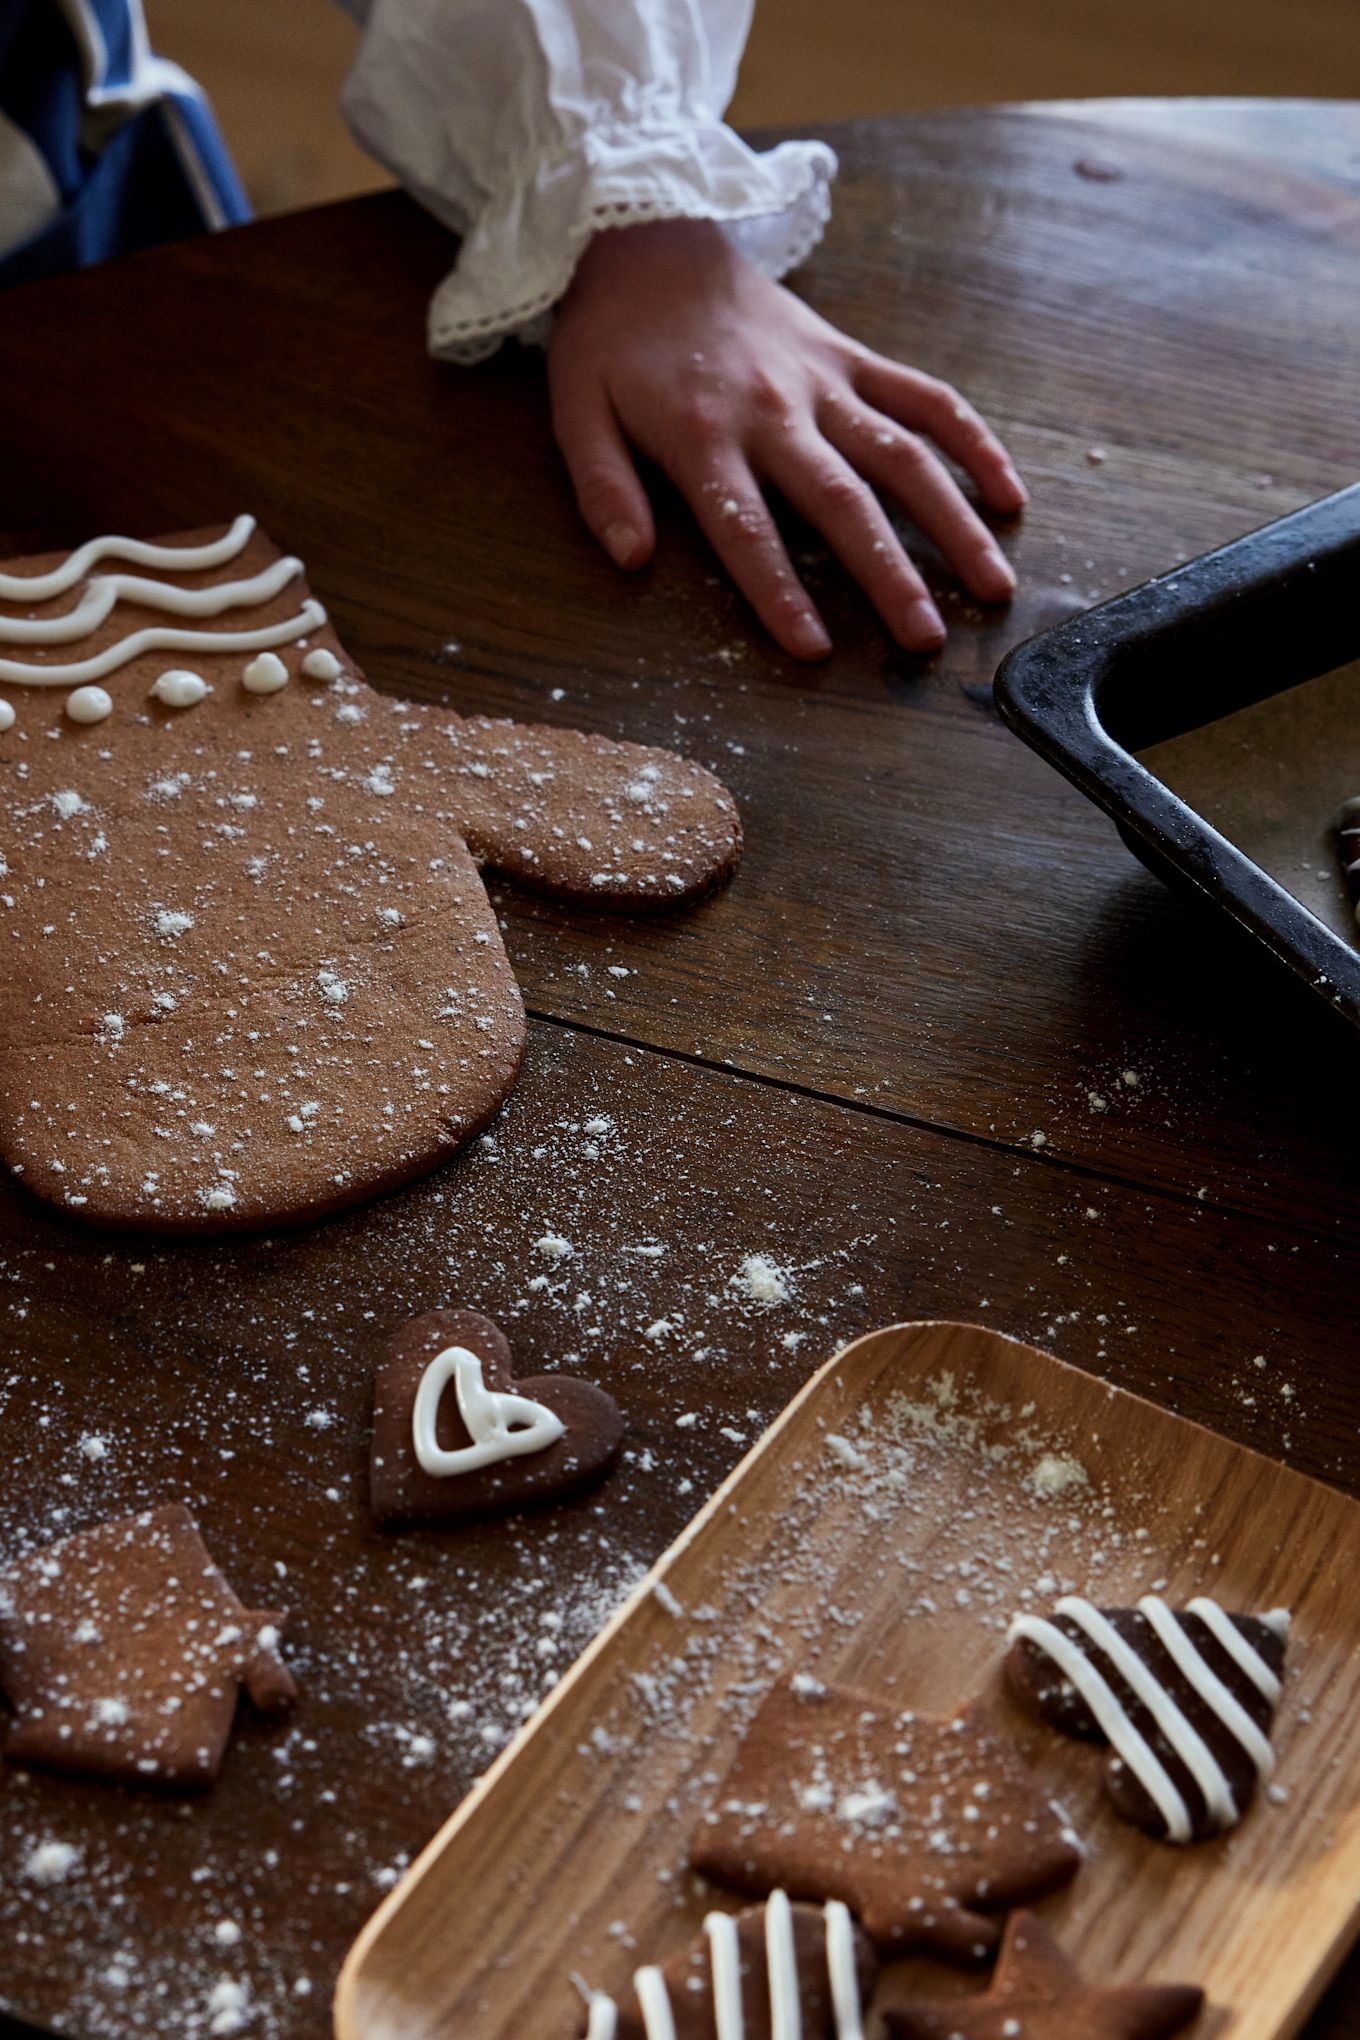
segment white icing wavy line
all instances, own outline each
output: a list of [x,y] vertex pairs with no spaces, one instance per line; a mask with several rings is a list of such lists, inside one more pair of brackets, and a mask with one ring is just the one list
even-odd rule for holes
[[[776,1888],[766,1901],[764,1930],[772,2040],[802,2040],[802,2014],[792,1907],[786,1893]],[[709,1948],[716,2040],[746,2040],[742,1996],[740,1947],[735,1916],[716,1911],[706,1916],[703,1925]],[[825,1904],[826,1956],[836,2040],[864,2040],[851,1915],[843,1903],[833,1899]],[[646,2040],[675,2040],[674,2016],[663,1971],[651,1964],[635,1971],[633,1980]],[[606,1993],[589,1994],[587,2040],[613,2040],[617,2029],[617,2005]]]
[[167,626],[148,626],[83,661],[66,665],[32,665],[0,659],[0,680],[38,687],[73,686],[102,678],[143,653],[155,650],[202,652],[256,652],[291,642],[322,626],[326,620],[325,608],[313,598],[305,599],[299,614],[278,624],[245,631],[195,631]]
[[82,579],[98,561],[112,556],[148,568],[190,571],[221,565],[240,555],[257,526],[253,515],[237,516],[225,536],[199,546],[171,547],[118,536],[105,536],[90,540],[73,552],[61,565],[42,575],[0,574],[0,599],[37,604],[61,593]]
[[27,644],[67,643],[85,636],[102,624],[120,600],[182,616],[215,616],[230,608],[255,606],[273,598],[291,580],[302,572],[302,560],[288,555],[248,579],[215,583],[203,588],[190,589],[133,575],[117,574],[95,577],[78,606],[62,615],[39,619],[12,618],[0,614],[0,641]]

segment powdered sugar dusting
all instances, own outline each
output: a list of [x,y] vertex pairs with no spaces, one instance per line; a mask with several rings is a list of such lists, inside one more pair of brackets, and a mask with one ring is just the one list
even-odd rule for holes
[[[759,1436],[819,1357],[903,1300],[885,1271],[882,1243],[852,1233],[808,1256],[797,1143],[766,1157],[780,1206],[735,1223],[708,1200],[708,1129],[684,1074],[644,1069],[626,1050],[585,1050],[542,1030],[521,1086],[494,1127],[443,1175],[319,1230],[220,1248],[141,1239],[131,1248],[39,1219],[35,1245],[0,1249],[1,1409],[20,1406],[41,1450],[23,1485],[0,1486],[0,1552],[5,1560],[171,1492],[184,1496],[249,1604],[289,1611],[283,1646],[301,1691],[290,1721],[263,1724],[244,1705],[220,1781],[189,1809],[92,1786],[60,1789],[60,1816],[47,1781],[18,1771],[0,1801],[0,1850],[61,1840],[82,1851],[82,1870],[58,1888],[0,1874],[0,1929],[51,1974],[56,1946],[78,1936],[83,1984],[62,2007],[62,2024],[100,2040],[207,2034],[214,2019],[245,2019],[245,2034],[310,2036],[334,1985],[334,1960],[405,1863],[544,1697],[714,1485]],[[613,1392],[632,1422],[619,1469],[581,1502],[452,1533],[374,1536],[363,1501],[372,1369],[387,1333],[420,1310],[457,1302],[480,1308],[502,1325],[525,1371],[582,1373]],[[34,1375],[25,1316],[56,1255],[89,1304],[70,1324],[60,1373]],[[248,1812],[262,1793],[282,1824],[323,1838],[270,1859]],[[788,1301],[762,1305],[731,1280],[753,1254],[785,1272]],[[657,1601],[677,1640],[705,1635],[703,1609]],[[202,1190],[231,1192],[232,1178],[211,1173],[222,1126],[208,1113]],[[297,1083],[287,1101],[307,1140],[319,1099]],[[169,1914],[158,1913],[157,1886],[179,1893]],[[225,1918],[242,1930],[229,1946],[216,1931]],[[491,1584],[514,1577],[509,1601]]]
[[780,1267],[766,1254],[756,1253],[745,1256],[734,1277],[734,1285],[753,1302],[766,1307],[787,1303],[791,1295],[789,1273]]
[[48,1840],[35,1844],[21,1864],[21,1875],[34,1884],[43,1887],[64,1885],[79,1869],[81,1851],[74,1845],[68,1842]]

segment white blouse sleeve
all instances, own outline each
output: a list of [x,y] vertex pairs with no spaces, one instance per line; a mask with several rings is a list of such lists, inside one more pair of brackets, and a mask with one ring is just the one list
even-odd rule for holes
[[361,49],[344,91],[343,108],[355,136],[429,211],[463,237],[457,265],[434,294],[429,313],[429,349],[440,358],[469,363],[492,353],[505,336],[542,337],[544,316],[565,292],[586,243],[602,229],[674,217],[722,221],[745,255],[773,276],[803,260],[824,229],[837,159],[820,141],[796,141],[756,153],[723,123],[750,21],[753,0],[367,0],[344,0],[366,22]]

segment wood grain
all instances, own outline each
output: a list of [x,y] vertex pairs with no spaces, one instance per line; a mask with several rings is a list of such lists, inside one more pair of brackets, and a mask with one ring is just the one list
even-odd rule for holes
[[[842,644],[820,677],[772,656],[670,502],[657,569],[622,582],[580,531],[546,432],[539,366],[517,351],[472,376],[431,366],[420,351],[423,298],[450,258],[447,241],[402,200],[384,198],[178,248],[7,297],[0,327],[0,388],[24,392],[6,414],[0,553],[27,551],[109,529],[181,529],[248,506],[300,555],[374,681],[473,710],[529,713],[686,747],[720,768],[745,802],[749,860],[731,893],[664,927],[549,916],[506,893],[507,942],[537,1014],[525,1079],[488,1147],[352,1219],[231,1251],[104,1244],[0,1189],[0,1443],[0,1553],[172,1492],[190,1498],[233,1581],[289,1599],[304,1707],[283,1741],[246,1717],[217,1791],[194,1811],[0,1769],[0,2003],[64,2032],[132,2040],[202,2026],[218,1978],[246,1978],[257,2031],[289,2040],[323,2034],[340,1955],[384,1888],[608,1610],[827,1352],[868,1324],[911,1315],[982,1316],[1308,1472],[1360,1491],[1360,1398],[1349,1349],[1360,1263],[1352,1042],[1307,1000],[1161,894],[1076,796],[1003,733],[985,701],[994,660],[1023,630],[1349,478],[1354,465],[1355,113],[1342,108],[1115,107],[969,115],[845,130],[836,226],[805,287],[867,338],[956,377],[1006,424],[1039,487],[1016,547],[1029,579],[1012,616],[985,621],[960,609],[949,653],[920,672],[899,662],[811,543],[801,545]],[[632,1458],[592,1502],[504,1529],[381,1540],[361,1509],[371,1353],[398,1317],[455,1297],[498,1314],[524,1356],[601,1379],[630,1410]],[[77,1841],[88,1869],[66,1889],[40,1892],[19,1873],[26,1850],[45,1837]],[[762,1315],[733,1281],[753,1251],[791,1269],[794,1302]],[[578,1261],[541,1290],[534,1241],[551,1227],[577,1242]],[[1355,1968],[1309,2040],[1355,2040]],[[560,1581],[571,1582],[562,1630],[538,1622]],[[1125,173],[1095,185],[1072,168],[1094,153]],[[78,1451],[86,1432],[110,1438],[97,1467]]]
[[[1204,2029],[1251,2040],[1294,2035],[1360,1921],[1360,1613],[1350,1583],[1360,1540],[1360,1506],[1037,1353],[975,1328],[935,1323],[871,1332],[826,1365],[752,1451],[389,1898],[352,1953],[337,1992],[337,2040],[428,2040],[475,2031],[549,2040],[571,2030],[572,1973],[622,1999],[633,1968],[686,1946],[713,1900],[685,1876],[689,1837],[714,1798],[756,1705],[779,1675],[802,1670],[933,1714],[982,1694],[1025,1747],[1044,1789],[1062,1800],[1089,1852],[1073,1886],[1042,1909],[1081,1965],[1100,1978],[1200,1982],[1208,2000]],[[1273,1734],[1288,1811],[1263,1802],[1227,1837],[1183,1851],[1149,1844],[1107,1806],[1092,1755],[1040,1729],[1007,1697],[998,1676],[1006,1620],[1018,1604],[1048,1608],[1054,1571],[1105,1606],[1129,1604],[1153,1582],[1173,1606],[1209,1589],[1227,1609],[1294,1608],[1289,1681]],[[1034,1469],[1050,1452],[1075,1457],[1090,1485],[1056,1500],[1034,1493]],[[882,1990],[960,1990],[920,1960],[889,1971]]]
[[[216,1789],[186,1816],[173,1802],[0,1768],[0,2001],[64,2032],[155,2036],[202,2009],[221,1975],[248,1979],[264,2031],[290,2036],[324,2032],[331,1979],[391,1872],[403,1866],[606,1614],[825,1356],[874,1322],[966,1310],[1313,1473],[1359,1487],[1360,1386],[1338,1352],[1360,1279],[1360,1248],[1281,1239],[1274,1226],[1130,1189],[542,1023],[495,1139],[409,1191],[322,1227],[233,1246],[101,1240],[6,1187],[0,1194],[1,1438],[25,1470],[0,1488],[0,1550],[9,1553],[154,1500],[186,1498],[233,1584],[284,1603],[302,1700],[292,1728],[280,1734],[245,1713]],[[562,1510],[462,1532],[383,1536],[369,1526],[365,1502],[370,1376],[388,1331],[421,1308],[472,1301],[504,1326],[519,1358],[599,1380],[630,1418],[623,1467],[598,1493]],[[43,1893],[20,1870],[39,1839],[72,1840],[89,1867],[71,1889]],[[734,1279],[753,1251],[787,1269],[791,1303],[763,1311]],[[565,1272],[535,1250],[547,1229],[575,1244]],[[240,1925],[242,1942],[224,1953],[212,1939],[220,1918]],[[132,1951],[131,1983],[115,1995],[102,1979]],[[86,1460],[81,1438],[104,1438],[106,1459]]]
[[[986,701],[991,671],[1008,645],[1050,619],[1350,478],[1357,458],[1360,211],[1350,169],[1360,122],[1347,108],[1200,109],[1152,116],[1134,107],[1057,115],[1004,111],[844,129],[836,227],[804,285],[817,305],[876,344],[956,378],[1006,427],[1032,477],[1037,500],[1012,545],[1025,578],[1012,614],[984,621],[958,604],[952,645],[932,668],[904,665],[814,544],[799,548],[840,641],[826,673],[810,676],[772,654],[671,504],[656,570],[632,581],[615,574],[580,527],[548,436],[538,364],[518,351],[473,374],[437,368],[420,356],[423,297],[448,260],[447,240],[401,198],[381,198],[170,251],[17,296],[0,340],[0,370],[31,396],[11,435],[24,525],[3,535],[10,551],[108,526],[169,530],[249,503],[303,556],[355,654],[378,682],[460,706],[563,719],[689,747],[720,768],[746,803],[750,849],[744,877],[706,928],[725,956],[717,973],[663,931],[562,924],[512,900],[513,941],[535,1009],[912,1116],[1016,1147],[1042,1132],[1052,1155],[1325,1230],[1360,1217],[1352,1043],[1295,986],[1144,879],[1106,823],[999,728]],[[160,410],[149,442],[125,393],[155,389]],[[1118,161],[1120,180],[1094,184],[1072,168],[1092,153]],[[638,978],[612,983],[598,967],[608,943]],[[74,358],[66,336],[84,329],[103,338]],[[267,332],[267,374],[249,370]]]

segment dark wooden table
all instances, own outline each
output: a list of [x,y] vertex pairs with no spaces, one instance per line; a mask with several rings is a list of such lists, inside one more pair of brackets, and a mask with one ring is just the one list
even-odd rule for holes
[[[251,2035],[321,2035],[339,1959],[374,1902],[628,1585],[829,1349],[861,1329],[911,1315],[978,1316],[1347,1489],[1360,1492],[1360,1387],[1354,1363],[1360,1244],[1356,1041],[1299,987],[1143,876],[1103,820],[1000,727],[988,685],[1003,650],[1038,627],[1356,477],[1360,410],[1360,113],[1344,106],[1123,104],[969,112],[844,128],[835,224],[800,285],[831,318],[962,385],[1004,429],[1034,486],[1034,506],[1011,540],[1022,590],[1010,615],[985,618],[953,598],[950,647],[927,666],[892,652],[817,543],[800,549],[839,648],[818,674],[775,657],[672,504],[653,571],[620,579],[580,529],[546,427],[540,359],[514,348],[476,373],[434,367],[421,352],[424,298],[450,258],[446,238],[399,196],[296,216],[14,294],[0,302],[0,552],[203,524],[248,507],[305,560],[345,639],[378,684],[423,698],[680,745],[721,770],[743,802],[749,850],[735,885],[683,919],[647,922],[576,916],[504,891],[506,935],[533,1017],[524,1079],[490,1139],[409,1192],[317,1229],[219,1249],[95,1238],[0,1185],[0,1549],[166,1496],[185,1496],[239,1588],[289,1605],[303,1705],[283,1733],[244,1719],[216,1792],[191,1808],[0,1769],[0,2003],[67,2035],[207,2033],[220,1977],[245,1986]],[[618,1393],[633,1419],[629,1463],[596,1498],[545,1517],[453,1535],[375,1536],[362,1508],[368,1381],[378,1335],[409,1312],[455,1298],[497,1314],[535,1364],[571,1357]],[[762,1313],[731,1280],[751,1252],[791,1270],[792,1301]],[[24,1854],[47,1837],[81,1847],[79,1874],[45,1891],[18,1874]],[[1309,2037],[1360,2033],[1353,1962]],[[534,1287],[545,1226],[574,1242],[569,1278]]]

